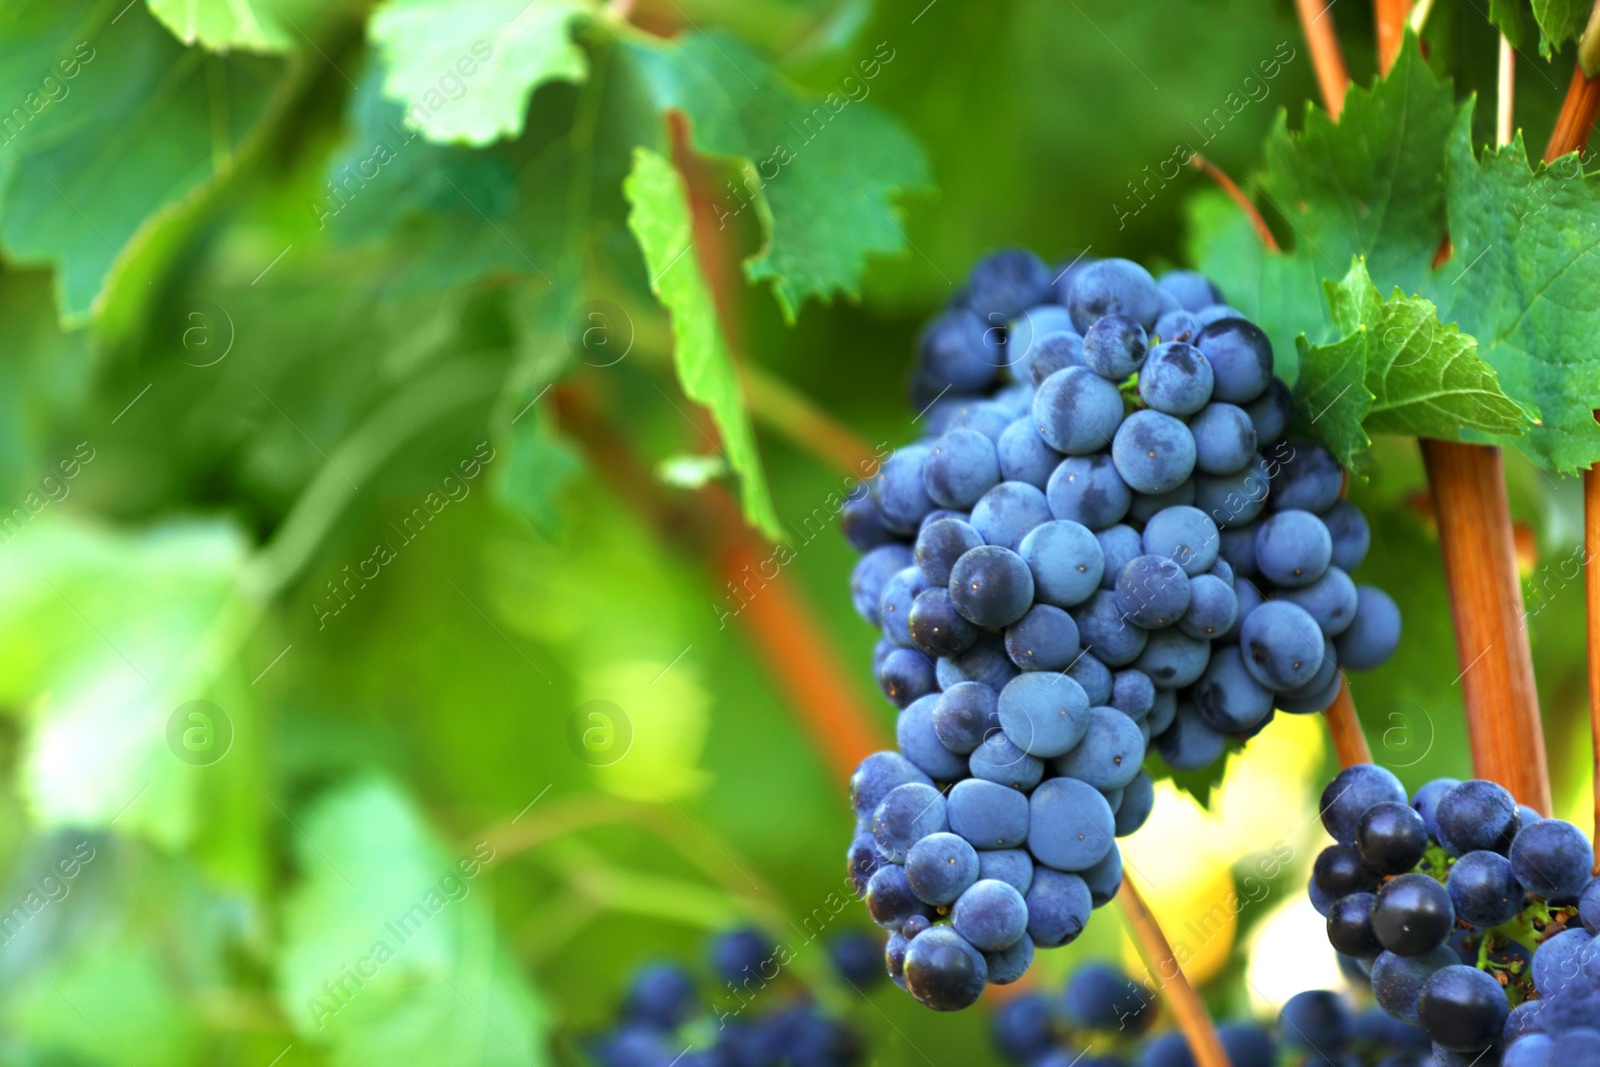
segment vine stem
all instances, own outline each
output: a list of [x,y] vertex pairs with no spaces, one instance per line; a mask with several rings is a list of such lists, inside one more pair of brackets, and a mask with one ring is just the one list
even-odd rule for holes
[[1162,992],[1188,1045],[1197,1067],[1228,1067],[1229,1061],[1204,1002],[1188,981],[1163,931],[1136,886],[1131,874],[1125,872],[1123,882],[1117,898],[1149,974],[1159,981]]
[[740,369],[747,397],[753,414],[797,445],[851,477],[860,477],[876,468],[878,458],[865,442],[818,407],[790,384],[752,364],[744,363]]
[[1326,709],[1325,714],[1341,766],[1348,767],[1358,764],[1372,762],[1371,751],[1363,731],[1351,696],[1349,682],[1345,678],[1333,703]]
[[1450,597],[1474,771],[1480,777],[1501,783],[1521,802],[1548,816],[1552,811],[1547,762],[1518,573],[1500,449],[1425,439],[1420,443],[1435,506],[1445,574]]
[[1240,208],[1251,222],[1263,244],[1268,250],[1275,253],[1282,250],[1257,207],[1232,179],[1219,167],[1201,155],[1196,154],[1191,157],[1190,164],[1212,179]]
[[1338,40],[1331,11],[1332,2],[1324,4],[1322,0],[1296,0],[1296,9],[1311,55],[1320,90],[1325,106],[1335,120],[1339,118],[1350,80]]
[[1411,0],[1374,0],[1374,17],[1379,69],[1386,72],[1391,68],[1398,57],[1404,38],[1404,34],[1412,6]]

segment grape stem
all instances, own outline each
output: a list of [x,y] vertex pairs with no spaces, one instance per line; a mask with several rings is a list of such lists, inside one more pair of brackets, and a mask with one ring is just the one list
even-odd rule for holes
[[1319,0],[1296,0],[1296,9],[1311,55],[1320,90],[1325,106],[1335,120],[1339,117],[1350,80],[1338,40],[1331,10],[1332,4]]
[[1374,0],[1374,19],[1379,69],[1385,72],[1391,68],[1399,55],[1412,6],[1411,0]]
[[1249,219],[1265,247],[1275,253],[1282,250],[1265,220],[1255,205],[1222,169],[1201,155],[1196,154],[1191,157],[1190,163],[1213,180],[1241,209]]
[[878,458],[867,444],[785,381],[746,361],[740,368],[746,396],[754,416],[812,455],[850,476],[859,477],[866,471],[875,470]]
[[1372,762],[1372,756],[1353,703],[1348,679],[1345,679],[1333,703],[1326,709],[1325,714],[1341,765],[1346,768],[1359,764]]
[[1156,980],[1198,1067],[1228,1067],[1229,1061],[1205,1004],[1186,978],[1162,929],[1134,884],[1131,874],[1126,873],[1117,899],[1150,976]]

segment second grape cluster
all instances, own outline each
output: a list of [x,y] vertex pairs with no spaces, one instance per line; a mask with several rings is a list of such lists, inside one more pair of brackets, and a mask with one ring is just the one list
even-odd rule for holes
[[1320,712],[1340,693],[1342,671],[1379,665],[1397,646],[1401,620],[1392,599],[1350,579],[1371,545],[1365,518],[1341,496],[1345,475],[1326,448],[1291,436],[1291,393],[1274,375],[1271,342],[1202,276],[1178,270],[1157,280],[1131,260],[1080,260],[1058,273],[1027,252],[1001,252],[980,263],[960,297],[924,333],[913,393],[924,438],[891,454],[869,487],[846,503],[843,530],[863,555],[851,578],[856,609],[884,632],[873,665],[884,692],[899,709],[896,751],[869,756],[852,783],[857,825],[849,866],[874,920],[892,932],[887,951],[890,975],[928,1007],[954,1011],[1025,972],[1036,948],[1068,944],[1122,885],[1122,858],[1114,840],[1139,828],[1152,811],[1153,781],[1143,765],[1152,746],[1173,769],[1198,770],[1222,758],[1228,741],[1254,736],[1276,712]]

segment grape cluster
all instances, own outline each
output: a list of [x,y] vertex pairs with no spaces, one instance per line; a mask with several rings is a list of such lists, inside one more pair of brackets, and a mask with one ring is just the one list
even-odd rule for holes
[[1253,736],[1280,710],[1301,713],[1324,710],[1340,690],[1340,667],[1373,668],[1393,653],[1401,623],[1392,599],[1348,577],[1369,551],[1370,532],[1359,510],[1341,499],[1343,472],[1326,448],[1286,436],[1293,407],[1263,332],[1226,305],[1211,282],[1189,271],[1154,278],[1130,260],[1078,261],[1056,279],[1037,256],[1008,250],[980,262],[963,294],[924,332],[913,390],[925,438],[888,456],[871,485],[846,501],[841,524],[862,556],[851,577],[856,610],[884,632],[873,659],[880,687],[898,708],[898,751],[869,756],[852,781],[857,829],[850,851],[851,874],[875,921],[893,932],[887,951],[889,973],[925,1005],[947,1011],[970,1005],[988,984],[1015,981],[1038,948],[1068,944],[1121,885],[1121,856],[1113,838],[1137,831],[1151,812],[1154,782],[1143,766],[1152,744],[1171,768],[1194,771],[1221,759],[1229,739]]
[[[661,961],[644,964],[632,974],[614,1026],[586,1041],[588,1050],[599,1067],[795,1067],[855,1067],[865,1061],[864,1043],[851,1027],[823,1010],[804,993],[785,988],[769,1005],[757,996],[777,980],[784,954],[762,930],[743,927],[722,932],[710,944],[711,969],[724,987],[721,1008],[701,999],[694,972],[679,962]],[[858,931],[835,936],[827,948],[837,976],[860,990],[883,979],[879,942]]]
[[[992,1040],[1004,1060],[1021,1067],[1196,1067],[1185,1037],[1172,1029],[1154,1033],[1159,1015],[1150,990],[1113,966],[1095,962],[1076,969],[1061,994],[1030,993],[1011,999],[995,1013]],[[1281,1063],[1303,1063],[1310,1067],[1425,1067],[1431,1042],[1421,1030],[1393,1019],[1377,1007],[1359,1013],[1349,996],[1327,991],[1308,991],[1291,998],[1280,1014],[1277,1027],[1248,1018],[1221,1022],[1216,1030],[1232,1067],[1277,1067]]]
[[1518,805],[1507,790],[1492,781],[1441,779],[1426,784],[1410,800],[1397,778],[1382,768],[1360,764],[1343,771],[1324,791],[1321,807],[1324,826],[1337,842],[1318,855],[1310,887],[1312,902],[1325,917],[1330,943],[1369,973],[1375,999],[1396,1019],[1421,1027],[1435,1044],[1440,1063],[1504,1060],[1525,1066],[1600,1062],[1600,880],[1594,879],[1595,849],[1580,828]]

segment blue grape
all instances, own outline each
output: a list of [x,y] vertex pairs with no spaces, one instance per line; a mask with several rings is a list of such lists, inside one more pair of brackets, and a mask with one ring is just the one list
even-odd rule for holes
[[1095,532],[1095,537],[1102,550],[1103,571],[1100,583],[1102,589],[1111,590],[1114,586],[1116,577],[1130,560],[1144,553],[1140,534],[1129,525],[1116,525]]
[[884,864],[877,850],[875,839],[870,830],[858,830],[846,852],[847,874],[852,890],[858,898],[864,897],[871,877]]
[[911,941],[898,932],[892,932],[886,942],[885,949],[885,963],[887,972],[892,980],[903,989],[909,991],[904,974],[905,958]]
[[1459,857],[1469,852],[1483,850],[1508,854],[1521,826],[1521,816],[1516,803],[1509,792],[1496,783],[1482,780],[1468,780],[1453,787],[1441,796],[1434,811],[1438,842],[1452,855]]
[[1062,995],[1064,1014],[1069,1024],[1090,1029],[1110,1032],[1124,1029],[1131,1019],[1136,1022],[1153,1002],[1154,998],[1149,989],[1135,982],[1118,968],[1099,962],[1091,962],[1078,967],[1069,978]]
[[1085,367],[1071,367],[1054,373],[1038,386],[1033,409],[1033,419],[1042,438],[1054,449],[1068,455],[1083,455],[1101,450],[1111,441],[1122,419],[1124,404],[1117,387]]
[[1386,593],[1374,587],[1362,585],[1357,587],[1357,605],[1354,621],[1336,640],[1340,661],[1351,669],[1360,670],[1374,669],[1386,662],[1398,646],[1401,633],[1401,617],[1397,606]]
[[1247,403],[1243,409],[1249,417],[1254,427],[1258,446],[1263,447],[1275,444],[1281,440],[1288,427],[1292,415],[1293,401],[1289,389],[1281,380],[1274,377],[1269,382],[1266,390],[1256,399]]
[[1291,509],[1279,511],[1258,526],[1254,557],[1261,574],[1280,587],[1299,587],[1311,584],[1324,574],[1331,562],[1332,542],[1327,529],[1316,515],[1300,510]]
[[[1027,417],[1031,414],[1033,397],[1036,391],[1031,384],[1024,382],[1016,382],[1002,389],[994,395],[994,402],[1004,408],[1013,420]],[[994,440],[998,450],[999,436]]]
[[1369,808],[1358,820],[1355,844],[1366,867],[1382,875],[1395,875],[1411,871],[1423,858],[1428,845],[1427,830],[1419,814],[1403,801],[1387,801]]
[[997,783],[1025,791],[1033,789],[1042,780],[1045,765],[1040,758],[1027,753],[1018,747],[1002,732],[997,731],[987,737],[969,758],[969,769],[972,777]]
[[865,553],[869,550],[892,540],[893,535],[887,527],[868,486],[863,484],[846,497],[840,513],[840,527],[849,544],[859,552]]
[[925,445],[910,445],[896,451],[886,459],[872,485],[875,501],[886,526],[897,533],[909,534],[916,530],[920,520],[935,506],[927,492],[922,473],[924,464],[931,450]]
[[1273,713],[1273,696],[1271,691],[1261,685],[1246,668],[1238,647],[1224,647],[1214,650],[1205,672],[1195,686],[1194,699],[1196,709],[1208,724],[1219,732],[1234,734],[1248,731]]
[[1137,724],[1115,708],[1101,706],[1090,709],[1088,727],[1081,741],[1053,762],[1058,774],[1080,780],[1102,791],[1123,789],[1139,773],[1145,750],[1144,738]]
[[1141,828],[1153,810],[1154,798],[1154,782],[1146,771],[1141,770],[1124,790],[1123,800],[1115,816],[1115,836],[1120,837],[1128,836]]
[[713,970],[726,982],[738,985],[752,975],[759,975],[764,963],[773,958],[777,947],[768,935],[753,927],[738,927],[719,934],[712,940],[709,951]]
[[[927,687],[917,690],[914,696],[929,691],[936,682],[934,662],[926,657],[955,655],[972,646],[980,631],[961,616],[946,588],[932,588],[919,593],[912,605],[908,618],[908,631],[915,648],[927,655],[918,657],[926,666]],[[903,701],[896,706],[905,706]]]
[[987,965],[982,954],[955,931],[939,925],[930,929],[910,942],[904,956],[904,974],[907,988],[921,1004],[938,1011],[960,1010],[977,1001],[988,980]]
[[1239,611],[1239,600],[1234,588],[1220,577],[1208,573],[1197,576],[1190,581],[1190,605],[1177,624],[1180,632],[1192,638],[1217,641],[1234,627]]
[[1514,839],[1510,851],[1511,865],[1518,881],[1530,891],[1546,898],[1572,898],[1581,894],[1590,880],[1595,862],[1595,850],[1586,835],[1573,824],[1558,819],[1542,819],[1522,827]]
[[1090,263],[1077,271],[1064,301],[1079,332],[1083,332],[1104,315],[1123,315],[1147,328],[1152,327],[1159,315],[1161,306],[1160,293],[1153,278],[1143,267],[1129,260],[1117,258],[1108,258]]
[[1448,940],[1455,925],[1456,917],[1449,893],[1442,884],[1427,874],[1404,874],[1384,883],[1378,890],[1372,917],[1374,933],[1387,951],[1406,957],[1422,956],[1444,945]]
[[1330,566],[1321,577],[1309,584],[1296,588],[1279,589],[1277,600],[1294,603],[1306,610],[1316,622],[1326,637],[1333,638],[1345,632],[1353,623],[1356,617],[1359,603],[1357,588],[1344,570],[1336,566]]
[[[904,708],[916,699],[933,691],[937,685],[934,663],[921,650],[910,648],[896,647],[884,657],[878,672],[878,680],[885,695],[896,708]],[[942,592],[932,589],[923,595]],[[962,625],[971,626],[963,620],[959,620]],[[913,614],[917,610],[914,603]]]
[[1110,705],[1137,722],[1147,717],[1155,706],[1156,688],[1148,676],[1139,671],[1129,669],[1116,672],[1113,676],[1112,694],[1110,700]]
[[[1271,343],[1264,332],[1248,320],[1229,317],[1209,322],[1194,343],[1211,365],[1214,375],[1213,393],[1217,399],[1236,404],[1246,404],[1258,398],[1267,388],[1272,378],[1273,356]],[[1206,312],[1200,312],[1201,321],[1206,321]]]
[[912,915],[928,915],[932,911],[912,891],[904,867],[894,863],[885,863],[869,880],[865,897],[869,917],[879,926],[891,930],[897,930]]
[[1090,597],[1099,587],[1105,563],[1100,543],[1085,525],[1066,520],[1056,520],[1039,525],[1025,537],[1019,546],[1018,553],[1028,566],[1034,578],[1035,597],[1038,602],[1064,608],[1074,607]]
[[1021,846],[1026,838],[1029,814],[1027,797],[1014,788],[978,778],[970,778],[953,785],[947,800],[947,812],[952,831],[978,850],[1009,850]]
[[1188,608],[1191,596],[1189,579],[1182,567],[1172,559],[1155,555],[1143,555],[1131,560],[1118,576],[1114,594],[1116,607],[1123,617],[1146,629],[1156,629],[1174,625]]
[[1333,564],[1348,572],[1353,570],[1363,562],[1370,548],[1370,528],[1360,509],[1348,501],[1339,501],[1322,515],[1323,522],[1327,526],[1333,542]]
[[1085,367],[1083,338],[1075,331],[1061,330],[1040,336],[1030,350],[1029,365],[1029,377],[1036,388],[1040,386],[1054,373],[1075,367]]
[[1027,933],[1038,947],[1054,948],[1069,944],[1083,932],[1092,911],[1091,895],[1085,881],[1077,875],[1045,867],[1036,867],[1032,884],[1025,897],[1028,916]]
[[1142,1051],[1134,1067],[1196,1067],[1196,1062],[1188,1047],[1187,1040],[1181,1032],[1171,1031],[1160,1035],[1151,1041]]
[[929,929],[932,924],[926,911],[909,916],[901,927],[900,932],[908,941],[913,939],[919,934]]
[[1000,476],[1007,481],[1023,482],[1043,491],[1063,457],[1046,443],[1036,430],[1030,417],[1019,418],[1005,429],[996,447]]
[[941,688],[948,689],[963,681],[977,681],[997,691],[1020,671],[1010,660],[1000,639],[988,634],[981,634],[971,648],[955,656],[941,657],[936,664],[936,677]]
[[907,881],[912,891],[923,903],[934,906],[949,906],[979,878],[978,854],[964,838],[954,833],[942,832],[927,836],[913,845],[904,864]]
[[1242,619],[1240,637],[1246,666],[1261,684],[1274,690],[1290,690],[1311,682],[1323,660],[1325,640],[1315,621],[1303,608],[1287,602],[1273,601],[1256,607]]
[[1102,589],[1074,611],[1073,616],[1078,627],[1080,640],[1086,650],[1110,667],[1126,666],[1135,661],[1144,649],[1149,636],[1148,632],[1127,620],[1118,606],[1116,593]]
[[1008,324],[1006,344],[1006,361],[1011,377],[1018,382],[1029,382],[1040,342],[1048,336],[1060,333],[1076,334],[1069,315],[1064,307],[1053,303],[1042,303],[1025,310]]
[[1277,1045],[1270,1033],[1262,1026],[1253,1022],[1231,1022],[1218,1026],[1218,1035],[1232,1067],[1274,1067],[1277,1062]]
[[1177,696],[1174,690],[1164,688],[1157,686],[1155,705],[1147,719],[1152,735],[1159,735],[1170,727],[1177,714]]
[[1505,993],[1494,977],[1474,967],[1455,965],[1440,970],[1430,977],[1418,999],[1418,1015],[1423,1028],[1435,1041],[1456,1052],[1479,1052],[1499,1040],[1509,1011]]
[[1134,667],[1149,676],[1158,687],[1176,689],[1191,685],[1201,677],[1209,661],[1211,650],[1210,642],[1189,637],[1174,629],[1151,631],[1145,646],[1134,663]]
[[896,731],[899,748],[906,758],[936,781],[949,781],[964,777],[967,769],[965,760],[958,754],[951,751],[941,743],[934,729],[933,712],[939,698],[932,693],[917,699],[899,714]]
[[940,507],[964,509],[972,507],[982,496],[1000,482],[1000,467],[995,443],[976,430],[958,427],[949,430],[942,436],[933,441],[923,464],[922,475],[927,496]]
[[952,923],[957,933],[978,949],[992,952],[1004,950],[1017,942],[1027,931],[1028,913],[1024,898],[1012,885],[996,880],[980,880],[963,892],[952,908]]
[[1074,748],[1083,738],[1090,724],[1089,703],[1083,688],[1068,676],[1055,673],[1029,672],[1020,675],[1009,683],[999,695],[998,712],[1002,730],[1012,743],[1028,754],[1042,758],[1058,756]]
[[1016,417],[1015,413],[1003,404],[990,400],[962,403],[952,414],[945,432],[959,428],[971,429],[984,435],[992,442],[997,443],[1004,431]]
[[1196,315],[1186,310],[1165,311],[1158,319],[1152,333],[1163,342],[1172,341],[1193,342],[1204,326]]
[[869,820],[888,793],[899,785],[917,783],[931,787],[933,781],[899,752],[883,751],[868,755],[853,773],[850,784],[852,807],[858,818]]
[[1016,553],[1005,547],[986,545],[969,551],[960,557],[952,569],[949,590],[959,612],[975,625],[991,628],[1003,628],[1021,618],[1031,604],[1033,596],[1033,580],[1028,567]]
[[1222,755],[1226,746],[1226,737],[1207,724],[1192,705],[1180,704],[1173,722],[1166,731],[1155,738],[1156,747],[1163,759],[1176,770],[1197,770],[1215,763]]
[[1191,578],[1209,571],[1218,558],[1220,549],[1219,532],[1214,522],[1200,509],[1190,506],[1169,507],[1153,516],[1148,522],[1141,536],[1145,552],[1175,560]]
[[1112,444],[1112,458],[1118,473],[1131,488],[1142,493],[1161,493],[1174,488],[1188,478],[1193,471],[1195,456],[1194,440],[1186,425],[1172,416],[1151,409],[1133,412],[1116,430]]
[[1592,982],[1584,964],[1594,958],[1593,940],[1584,930],[1573,928],[1544,940],[1534,952],[1531,971],[1535,987],[1543,998],[1551,998],[1579,984]]
[[1114,844],[1115,819],[1108,803],[1098,791],[1086,783],[1070,778],[1052,778],[1042,783],[1030,797],[1030,817],[1027,847],[1039,862],[1061,871],[1082,871],[1099,862]]
[[1054,1046],[1055,1036],[1052,1009],[1043,996],[1036,993],[1027,993],[1010,999],[997,1008],[991,1030],[993,1042],[1004,1059],[1020,1067],[1030,1067]]
[[958,682],[944,690],[937,698],[932,715],[934,732],[943,746],[956,753],[969,754],[977,748],[991,731],[999,728],[997,712],[997,694],[993,688],[978,682]]
[[1048,604],[1036,603],[1023,617],[1007,629],[1004,640],[1008,654],[1023,671],[1059,671],[1065,669],[1075,660],[1081,649],[1077,628],[1069,613]]
[[1319,1052],[1323,1049],[1339,1049],[1349,1043],[1355,1022],[1354,1013],[1345,998],[1331,991],[1313,990],[1297,994],[1285,1003],[1278,1016],[1284,1041],[1289,1047],[1304,1052]]
[[1277,470],[1273,478],[1272,505],[1276,510],[1295,509],[1319,513],[1329,510],[1337,503],[1344,481],[1344,472],[1330,452],[1322,446],[1300,439],[1291,439],[1273,447],[1266,456],[1270,463],[1277,463]]
[[1082,652],[1065,673],[1082,687],[1092,706],[1104,705],[1110,700],[1112,689],[1112,674],[1110,669],[1092,654]]
[[1509,921],[1523,909],[1525,889],[1515,877],[1510,860],[1496,852],[1476,851],[1465,854],[1450,870],[1446,886],[1458,917],[1479,927],[1488,928]]
[[911,550],[903,544],[894,543],[880,546],[865,553],[856,564],[851,575],[852,602],[858,614],[874,626],[881,625],[880,603],[884,588],[892,577],[912,564],[914,560]]
[[1194,312],[1222,301],[1222,294],[1211,281],[1197,271],[1177,269],[1166,272],[1157,283],[1160,289],[1172,295],[1184,310]]
[[1124,869],[1120,850],[1114,845],[1100,861],[1093,866],[1079,873],[1090,891],[1092,908],[1099,909],[1114,899],[1121,887],[1123,881]]
[[1271,491],[1268,462],[1257,453],[1239,470],[1228,474],[1214,475],[1197,472],[1194,477],[1196,492],[1195,506],[1206,513],[1220,530],[1241,527],[1254,522],[1265,510]]
[[1373,764],[1357,764],[1340,772],[1323,791],[1319,808],[1324,828],[1338,843],[1354,845],[1362,815],[1371,808],[1386,802],[1406,803],[1407,795],[1398,778],[1386,769]]
[[1256,454],[1258,443],[1258,433],[1255,425],[1244,409],[1224,402],[1212,402],[1200,409],[1188,423],[1196,448],[1195,469],[1202,474],[1224,475],[1243,470]]
[[1208,325],[1226,318],[1244,318],[1243,312],[1229,305],[1217,303],[1199,309],[1193,313],[1201,322]]
[[972,270],[967,285],[958,302],[982,316],[995,315],[1006,320],[1051,299],[1053,295],[1052,273],[1049,267],[1032,252],[1013,248],[994,252],[980,260]]
[[973,508],[970,521],[987,543],[1015,551],[1025,535],[1038,526],[1053,519],[1043,491],[1025,482],[1003,482],[986,492]]
[[1130,510],[1133,494],[1118,472],[1110,456],[1102,453],[1089,456],[1069,457],[1059,464],[1049,477],[1046,487],[1047,498],[1052,515],[1057,519],[1078,523],[1092,531],[1103,531],[1121,521]]
[[837,974],[858,991],[869,988],[881,981],[884,975],[882,964],[882,952],[877,939],[861,931],[847,931],[831,939],[828,944],[829,957]]
[[879,615],[884,634],[900,646],[910,646],[914,644],[909,631],[910,611],[917,596],[930,586],[919,567],[911,566],[896,573],[885,583],[879,604]]
[[1178,507],[1192,505],[1195,499],[1195,487],[1192,478],[1186,480],[1173,489],[1163,493],[1156,494],[1134,493],[1127,515],[1135,523],[1146,524],[1163,511]]
[[1121,382],[1139,370],[1145,359],[1148,341],[1144,326],[1122,315],[1107,315],[1097,320],[1083,336],[1083,364],[1104,378],[1114,382]]
[[1338,843],[1321,851],[1314,862],[1312,880],[1325,898],[1338,898],[1354,893],[1377,891],[1380,883],[1380,875],[1366,866],[1358,849],[1352,844]]
[[1580,897],[1579,908],[1580,919],[1585,929],[1592,934],[1600,934],[1600,878],[1596,878],[1587,885]]
[[1376,900],[1374,894],[1362,891],[1344,894],[1327,906],[1326,927],[1329,943],[1343,956],[1358,960],[1371,961],[1384,950],[1373,929],[1372,915]]
[[696,1001],[694,979],[681,967],[674,963],[658,962],[643,966],[635,973],[624,996],[622,1012],[626,1018],[668,1028],[676,1027],[687,1020],[693,1013]]
[[1387,951],[1378,956],[1372,966],[1372,986],[1374,997],[1386,1012],[1402,1022],[1414,1025],[1418,1023],[1417,1002],[1426,983],[1435,972],[1458,963],[1455,954],[1446,948],[1441,948],[1414,958],[1403,957]]
[[1184,341],[1162,343],[1151,352],[1140,371],[1138,385],[1139,394],[1149,408],[1175,416],[1190,416],[1200,411],[1211,398],[1213,389],[1213,373],[1211,365],[1198,348]]
[[875,810],[872,829],[881,855],[895,865],[903,862],[911,847],[923,837],[948,829],[945,797],[930,785],[912,782],[900,785],[891,790]]
[[1439,778],[1431,781],[1418,790],[1412,802],[1412,806],[1422,817],[1429,836],[1438,839],[1439,833],[1436,816],[1438,803],[1449,790],[1460,783],[1459,779],[1449,778]]
[[988,982],[994,985],[1008,985],[1020,979],[1031,965],[1035,952],[1035,947],[1030,937],[1024,932],[1015,943],[1002,950],[983,953],[988,967]]
[[[1023,848],[979,850],[980,878],[998,880],[1011,885],[1025,895],[1031,887],[1034,875],[1034,863],[1032,857]],[[1026,809],[1026,799],[1014,790],[1007,791],[1023,800]]]
[[919,344],[921,372],[933,394],[946,387],[958,394],[978,392],[987,388],[995,379],[1000,361],[1000,356],[994,335],[985,319],[967,310],[951,309],[933,320],[922,334]]

